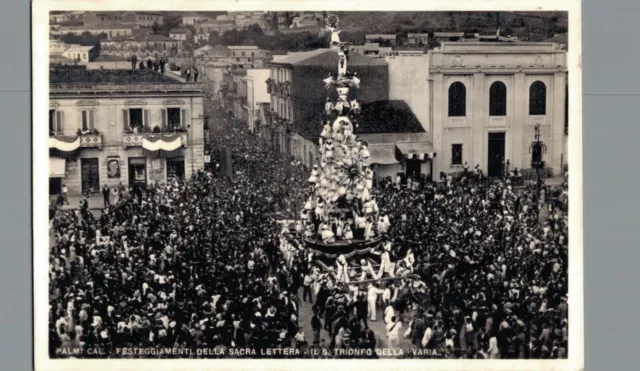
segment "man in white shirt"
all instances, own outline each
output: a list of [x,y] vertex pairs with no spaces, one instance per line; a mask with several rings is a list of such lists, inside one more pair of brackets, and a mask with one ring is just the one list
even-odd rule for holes
[[395,312],[394,308],[391,304],[387,304],[387,305],[384,312],[384,321],[387,325],[392,322],[392,318],[395,318]]
[[311,285],[313,284],[314,280],[309,272],[305,273],[307,274],[303,274],[303,302],[306,301],[306,298],[308,294],[310,304],[313,304],[311,289]]
[[432,331],[431,326],[432,325],[428,324],[421,342],[422,346],[426,348],[430,341],[432,336]]
[[398,347],[400,345],[399,338],[399,332],[402,327],[402,323],[397,320],[395,316],[392,316],[389,323],[386,326],[389,344],[387,345],[391,349]]
[[62,192],[63,200],[66,205],[69,205],[68,199],[67,197],[68,189],[65,183],[64,185],[63,183],[62,188]]
[[376,321],[376,304],[378,295],[383,293],[384,291],[380,289],[373,284],[369,284],[367,292],[368,310],[369,316],[371,321]]

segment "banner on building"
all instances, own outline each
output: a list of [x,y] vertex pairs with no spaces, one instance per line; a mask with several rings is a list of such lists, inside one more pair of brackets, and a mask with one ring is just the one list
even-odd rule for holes
[[107,170],[108,178],[112,179],[113,178],[120,178],[120,158],[115,156],[111,156],[107,158]]

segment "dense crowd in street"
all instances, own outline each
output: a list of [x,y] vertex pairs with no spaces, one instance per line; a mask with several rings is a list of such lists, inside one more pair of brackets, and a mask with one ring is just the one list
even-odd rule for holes
[[[411,188],[388,179],[377,182],[373,195],[391,222],[387,235],[394,261],[402,260],[410,249],[416,260],[411,269],[421,280],[400,280],[350,287],[328,279],[306,260],[306,251],[298,250],[286,257],[280,249],[281,229],[274,219],[296,213],[303,207],[310,169],[274,153],[259,137],[239,127],[227,116],[210,125],[216,146],[232,148],[233,168],[232,175],[201,170],[185,181],[149,185],[145,192],[125,192],[97,218],[85,206],[73,211],[52,211],[52,243],[50,259],[50,346],[52,357],[58,348],[102,348],[110,356],[117,356],[117,348],[128,347],[193,349],[202,348],[347,348],[372,349],[376,346],[376,336],[389,338],[389,347],[397,347],[401,337],[409,338],[414,347],[436,350],[441,358],[564,358],[567,353],[567,279],[568,251],[566,186],[545,192],[546,219],[540,224],[533,188],[513,188],[506,182],[483,181],[470,176],[435,184],[424,181]],[[299,314],[306,301],[313,301],[312,338],[306,338]],[[374,333],[370,326],[378,305],[382,305],[387,333]],[[375,296],[373,313],[368,298]]]

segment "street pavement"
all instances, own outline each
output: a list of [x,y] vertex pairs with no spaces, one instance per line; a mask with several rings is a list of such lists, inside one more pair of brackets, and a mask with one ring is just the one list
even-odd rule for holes
[[[367,320],[368,325],[374,332],[376,339],[376,349],[387,349],[389,345],[386,328],[384,321],[384,308],[377,308],[376,317],[376,321]],[[305,340],[311,344],[313,340],[313,331],[311,325],[311,321],[313,314],[312,305],[307,301],[301,302],[299,317],[299,326],[303,327],[305,334]],[[409,339],[402,336],[407,329],[408,323],[404,323],[400,331],[400,344],[399,349],[403,350],[405,354],[411,349],[415,348]],[[320,339],[325,339],[326,344],[329,345],[331,341],[328,331],[321,329]],[[379,358],[397,358],[397,353],[394,357],[390,354],[386,356],[380,354]],[[302,288],[299,288],[298,297],[302,299]],[[312,299],[315,301],[315,297]],[[323,323],[325,322],[321,319]]]

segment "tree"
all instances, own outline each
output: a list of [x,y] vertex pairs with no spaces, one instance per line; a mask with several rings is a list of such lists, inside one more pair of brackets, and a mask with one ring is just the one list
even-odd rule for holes
[[220,36],[217,31],[214,31],[210,33],[208,40],[208,44],[214,46],[223,44],[224,42],[223,38],[221,37]]
[[257,24],[253,24],[249,26],[247,30],[249,34],[259,35],[263,35],[264,33],[261,27]]

